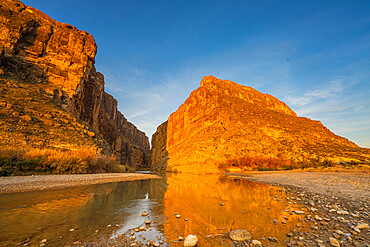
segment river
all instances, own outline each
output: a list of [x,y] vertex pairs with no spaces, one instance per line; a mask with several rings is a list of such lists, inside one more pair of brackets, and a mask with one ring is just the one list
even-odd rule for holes
[[[182,246],[182,242],[178,240],[180,236],[185,238],[189,233],[197,236],[199,240],[199,246],[221,246],[232,245],[231,241],[224,235],[231,230],[241,228],[250,231],[254,239],[258,239],[263,243],[268,243],[268,237],[274,237],[279,241],[273,245],[284,245],[281,241],[289,230],[305,223],[302,216],[290,213],[295,209],[299,209],[300,205],[294,203],[287,197],[283,188],[248,181],[237,176],[211,175],[169,174],[159,179],[113,183],[46,191],[5,194],[0,195],[0,246],[12,246],[21,245],[38,246],[42,240],[46,239],[46,246],[55,246],[82,245],[89,242],[98,242],[102,239],[109,239],[113,241],[123,235],[130,236],[130,232],[143,225],[148,229],[135,234],[136,240],[147,244],[150,240],[163,241],[162,246]],[[148,219],[152,222],[149,226],[144,223]],[[140,216],[145,211],[149,216]]]

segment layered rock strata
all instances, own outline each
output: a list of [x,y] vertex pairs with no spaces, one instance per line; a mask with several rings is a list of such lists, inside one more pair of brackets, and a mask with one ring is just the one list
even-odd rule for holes
[[163,169],[188,172],[219,172],[220,165],[229,163],[234,160],[239,160],[246,157],[258,157],[271,158],[296,162],[308,162],[326,159],[339,160],[364,160],[369,159],[370,155],[369,149],[362,149],[352,142],[333,133],[319,122],[303,117],[299,117],[284,103],[270,95],[261,93],[251,87],[243,86],[231,81],[218,79],[212,76],[203,77],[200,87],[191,93],[188,99],[180,106],[176,112],[172,113],[167,121],[158,127],[157,131],[152,138],[152,155],[151,166],[155,169]]
[[44,91],[47,96],[52,97],[55,103],[63,107],[79,119],[88,123],[99,136],[108,142],[112,150],[123,164],[139,167],[144,167],[148,165],[149,157],[149,145],[148,138],[124,117],[117,109],[117,101],[104,91],[104,80],[103,75],[97,72],[94,65],[97,48],[93,36],[70,25],[63,23],[59,23],[37,9],[25,5],[17,0],[5,0],[0,2],[0,76],[25,81],[36,84]]

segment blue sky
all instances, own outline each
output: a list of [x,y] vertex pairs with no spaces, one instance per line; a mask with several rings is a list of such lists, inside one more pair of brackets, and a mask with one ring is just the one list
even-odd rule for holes
[[124,0],[100,1],[93,0],[85,1],[28,0],[23,2],[39,9],[60,22],[66,22],[94,35],[98,48],[96,63],[97,70],[105,75],[106,91],[114,96],[119,102],[119,109],[128,119],[151,137],[157,126],[166,120],[198,86],[203,76],[211,75],[252,87],[264,93],[268,93],[287,103],[299,116],[303,116],[320,121],[332,131],[353,141],[363,147],[370,147],[370,1],[265,1],[261,0],[251,1],[159,1]]

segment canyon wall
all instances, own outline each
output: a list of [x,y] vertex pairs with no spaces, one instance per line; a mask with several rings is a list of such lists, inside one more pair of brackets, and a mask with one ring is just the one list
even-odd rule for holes
[[138,167],[147,167],[149,160],[149,143],[148,138],[124,117],[122,113],[117,110],[117,101],[104,91],[104,76],[97,72],[94,65],[97,46],[92,35],[85,31],[81,31],[70,25],[63,23],[59,23],[37,9],[25,5],[17,0],[6,0],[0,2],[0,76],[36,84],[47,96],[52,97],[55,103],[59,105],[80,120],[89,124],[97,135],[108,142],[113,152],[123,164]]
[[283,102],[270,95],[261,93],[251,87],[243,86],[231,81],[218,79],[212,76],[208,76],[203,78],[198,89],[194,90],[185,102],[180,106],[176,112],[172,113],[166,122],[158,127],[157,131],[152,138],[152,155],[151,166],[155,169],[164,169],[172,171],[195,172],[219,172],[222,165],[227,164],[251,157],[258,157],[262,159],[274,159],[295,162],[307,162],[326,159],[339,160],[346,160],[350,159],[361,160],[369,159],[370,155],[369,149],[362,149],[352,142],[342,137],[335,135],[318,121],[314,121],[303,117],[299,117]]
[[165,170],[167,166],[168,159],[167,142],[167,125],[167,121],[158,126],[156,132],[152,135],[150,156],[151,158],[151,166],[150,164],[151,169],[156,170]]

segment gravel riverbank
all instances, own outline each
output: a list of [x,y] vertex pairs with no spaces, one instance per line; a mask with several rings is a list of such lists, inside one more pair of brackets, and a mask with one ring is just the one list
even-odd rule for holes
[[283,241],[288,246],[370,246],[370,233],[369,229],[370,221],[369,213],[370,205],[370,173],[345,173],[313,172],[291,172],[279,171],[277,172],[263,172],[243,174],[238,174],[242,177],[252,181],[265,183],[278,186],[285,187],[287,195],[293,203],[303,204],[302,210],[306,217],[306,222],[310,224],[310,229],[303,231],[298,227],[292,230]]
[[247,179],[252,181],[266,183],[279,186],[293,186],[296,188],[304,189],[311,193],[318,193],[323,195],[339,197],[348,200],[365,203],[369,203],[370,193],[370,173],[359,173],[353,172],[349,173],[339,172],[306,172],[284,171],[272,171],[268,172],[256,172],[244,174],[239,174]]
[[139,180],[160,178],[158,176],[149,174],[129,173],[105,173],[103,174],[85,174],[63,175],[44,175],[22,176],[0,177],[0,193],[11,193],[15,192],[36,191],[45,190],[56,189],[79,186],[98,184],[114,182]]

